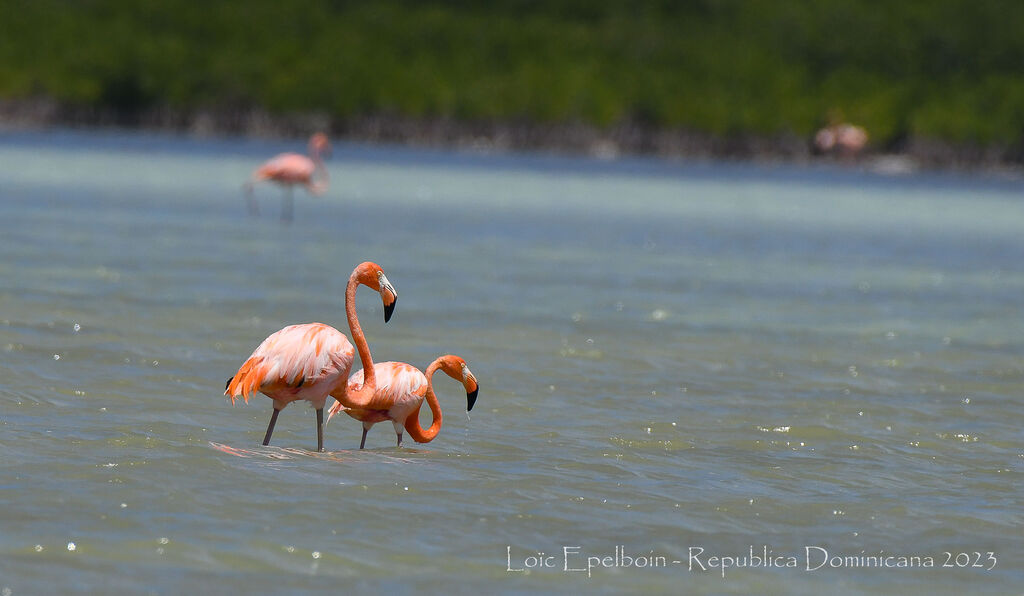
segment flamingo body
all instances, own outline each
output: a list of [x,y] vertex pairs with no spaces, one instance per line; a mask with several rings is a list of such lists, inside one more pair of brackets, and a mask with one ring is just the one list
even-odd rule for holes
[[267,180],[283,184],[299,184],[306,185],[312,194],[320,194],[326,189],[318,186],[313,186],[312,177],[317,165],[309,157],[295,153],[283,153],[267,161],[257,169],[253,176],[255,181]]
[[295,401],[308,401],[317,410],[323,408],[327,398],[346,377],[351,369],[355,352],[347,337],[333,327],[320,323],[290,325],[268,336],[244,363],[228,385],[227,392],[233,403],[240,394],[247,403],[250,394],[258,390],[275,401],[274,407],[278,410]]
[[[340,408],[340,404],[333,405],[327,419],[339,408],[351,417],[364,423],[364,428],[372,427],[373,424],[389,420],[395,425],[396,433],[400,433],[409,415],[414,412],[418,412],[425,395],[427,387],[427,379],[421,371],[409,364],[398,362],[375,363],[375,373],[377,377],[377,387],[375,399],[388,405],[387,409],[377,410]],[[348,378],[349,389],[354,389],[363,385],[363,371],[359,370]]]

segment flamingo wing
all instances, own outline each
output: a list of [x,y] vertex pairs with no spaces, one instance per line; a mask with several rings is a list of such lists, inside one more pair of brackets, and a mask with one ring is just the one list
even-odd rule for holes
[[329,326],[319,322],[285,327],[266,338],[243,364],[227,385],[225,393],[233,400],[240,395],[247,401],[250,394],[256,391],[269,392],[277,386],[285,386],[297,389],[305,385],[311,385],[339,377],[349,370],[354,357],[354,349],[344,334]]

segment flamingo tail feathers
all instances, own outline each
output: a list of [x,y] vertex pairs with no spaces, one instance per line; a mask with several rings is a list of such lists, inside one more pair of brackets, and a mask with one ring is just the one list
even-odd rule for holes
[[341,403],[337,401],[331,405],[328,411],[328,415],[326,420],[324,424],[326,426],[334,415],[339,413],[342,411],[343,407]]
[[225,390],[225,395],[230,396],[232,404],[238,396],[242,396],[246,404],[248,401],[249,394],[256,392],[263,383],[264,376],[262,363],[256,358],[251,358],[245,362],[234,376],[228,380]]

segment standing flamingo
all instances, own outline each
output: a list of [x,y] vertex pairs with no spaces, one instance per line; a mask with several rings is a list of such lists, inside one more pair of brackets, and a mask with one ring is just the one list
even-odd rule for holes
[[317,411],[317,452],[323,452],[323,411],[328,395],[353,405],[369,403],[375,391],[376,383],[372,358],[356,314],[355,297],[357,286],[363,284],[380,293],[383,301],[385,324],[391,318],[398,296],[378,264],[366,261],[354,269],[348,281],[345,296],[345,308],[350,330],[364,368],[370,372],[362,388],[350,391],[346,382],[354,359],[353,348],[346,336],[332,327],[321,323],[312,323],[288,326],[267,337],[226,384],[225,393],[234,404],[236,397],[242,396],[247,404],[249,394],[258,391],[272,398],[274,409],[262,444],[268,445],[280,411],[293,401],[308,401]]
[[283,153],[267,161],[256,170],[244,186],[248,208],[251,215],[259,215],[259,208],[253,196],[253,184],[263,180],[269,180],[281,185],[286,189],[282,204],[281,221],[290,222],[293,218],[293,187],[297,184],[304,185],[310,194],[319,195],[328,189],[328,174],[321,158],[322,154],[329,157],[331,148],[326,135],[318,132],[311,136],[309,143],[309,157],[295,153]]
[[828,126],[819,130],[814,137],[814,148],[820,153],[827,153],[834,152],[845,158],[852,158],[858,155],[865,147],[868,141],[868,134],[864,128],[856,125],[842,123]]
[[[442,412],[432,387],[432,375],[439,368],[450,377],[462,383],[467,392],[467,412],[472,410],[478,395],[478,384],[463,358],[453,355],[446,355],[438,358],[428,366],[425,374],[409,364],[398,362],[377,363],[370,377],[376,377],[376,389],[373,404],[366,408],[350,408],[340,402],[333,404],[329,411],[328,420],[335,414],[342,411],[363,423],[363,428],[360,449],[364,449],[367,433],[374,424],[388,420],[392,421],[397,437],[397,445],[401,448],[403,437],[403,426],[417,443],[428,443],[436,437],[442,425]],[[425,432],[419,424],[419,412],[425,398],[432,413],[432,424]],[[350,392],[363,386],[363,371],[358,371],[349,378],[348,387]]]

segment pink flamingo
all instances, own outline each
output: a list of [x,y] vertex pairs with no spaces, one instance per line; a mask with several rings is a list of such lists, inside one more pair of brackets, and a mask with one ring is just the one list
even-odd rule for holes
[[236,397],[241,396],[248,403],[249,394],[258,391],[272,398],[274,409],[262,444],[268,445],[280,411],[293,401],[308,401],[317,411],[317,452],[323,452],[323,409],[329,394],[349,407],[365,406],[373,401],[376,385],[372,358],[355,311],[355,293],[358,285],[365,285],[380,293],[384,307],[384,322],[389,322],[398,296],[378,264],[366,261],[354,269],[348,281],[345,296],[345,309],[351,334],[359,353],[363,368],[368,371],[366,381],[360,388],[349,388],[347,382],[354,358],[353,348],[344,334],[323,323],[312,323],[288,326],[267,337],[226,384],[225,393],[234,404]]
[[[428,443],[436,437],[442,425],[443,416],[432,386],[433,373],[439,368],[450,377],[462,383],[467,392],[467,411],[471,411],[478,396],[478,384],[463,358],[453,355],[446,355],[438,358],[428,366],[425,374],[409,364],[398,362],[377,363],[369,377],[377,379],[373,403],[365,408],[351,408],[340,402],[333,404],[329,411],[328,420],[335,414],[342,412],[362,422],[363,429],[360,448],[364,449],[367,433],[374,424],[388,420],[392,421],[397,437],[397,445],[401,448],[403,437],[403,426],[417,443]],[[419,422],[419,412],[425,398],[432,413],[432,425],[424,431]],[[358,371],[348,379],[348,391],[352,392],[364,387],[364,371]]]
[[325,134],[318,132],[311,136],[309,143],[309,157],[294,153],[283,153],[267,161],[256,170],[244,186],[248,208],[251,215],[259,215],[259,207],[253,196],[253,186],[256,182],[267,180],[280,184],[286,189],[282,205],[281,220],[289,223],[293,218],[293,188],[297,183],[304,186],[311,195],[320,195],[328,189],[328,174],[321,157],[330,155],[331,147]]
[[868,140],[868,134],[863,127],[847,124],[835,124],[818,130],[814,138],[815,148],[822,153],[835,152],[844,157],[853,157],[860,153],[866,145]]

